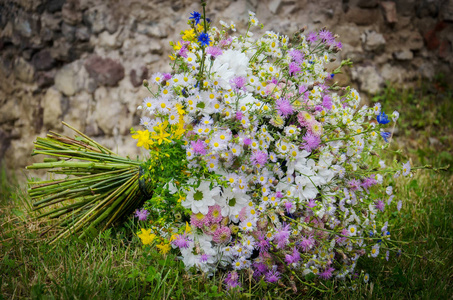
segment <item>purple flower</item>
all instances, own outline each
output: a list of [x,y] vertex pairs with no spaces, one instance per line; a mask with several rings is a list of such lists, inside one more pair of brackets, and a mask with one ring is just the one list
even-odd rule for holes
[[288,214],[289,214],[291,210],[294,206],[291,202],[285,202],[285,208]]
[[276,108],[280,115],[287,116],[293,113],[293,108],[290,101],[288,99],[282,98],[284,99],[278,99],[276,102]]
[[342,43],[341,42],[337,42],[336,47],[340,49],[342,49]]
[[277,242],[277,248],[281,249],[285,247],[289,242],[288,237],[289,239],[290,233],[290,224],[286,224],[281,228],[274,234],[274,238]]
[[251,145],[252,141],[250,138],[245,138],[243,141],[244,145]]
[[265,280],[269,283],[273,283],[277,282],[280,278],[280,273],[276,270],[276,266],[273,266],[273,269],[268,271],[265,276]]
[[236,92],[240,91],[238,90],[243,90],[244,87],[246,83],[246,78],[240,76],[236,76],[238,77],[235,77],[230,80],[230,84],[231,84]]
[[210,42],[211,42],[209,34],[203,32],[199,35],[198,40],[200,42],[201,46],[209,46]]
[[293,253],[291,255],[287,254],[286,253],[285,260],[288,264],[291,264],[299,262],[301,257],[300,258],[300,253],[298,252],[296,248],[293,248]]
[[257,278],[263,274],[268,271],[268,269],[265,263],[261,262],[255,262],[254,261],[253,266],[255,269],[253,274],[255,278]]
[[200,262],[204,263],[207,262],[210,256],[207,254],[202,254],[200,257]]
[[167,81],[171,79],[172,77],[173,76],[169,73],[166,73],[162,74],[163,79],[162,77],[162,79],[163,81]]
[[303,138],[303,139],[305,142],[304,147],[307,152],[310,152],[316,149],[317,149],[321,142],[321,140],[319,136],[314,135],[310,133],[307,133]]
[[135,218],[136,216],[139,220],[140,221],[145,221],[147,218],[149,214],[149,212],[145,209],[139,210],[137,209],[135,213]]
[[275,195],[275,197],[279,198],[280,199],[284,197],[283,193],[281,191],[277,191]]
[[314,199],[310,199],[307,205],[309,208],[313,208],[313,207],[317,206],[316,201]]
[[312,248],[315,242],[315,241],[312,235],[310,235],[307,237],[303,236],[301,240],[298,244],[302,249],[305,253],[306,252]]
[[307,40],[311,43],[313,43],[318,40],[318,35],[315,33],[314,32],[310,32],[307,37]]
[[199,21],[200,23],[201,14],[198,12],[194,11],[191,13],[191,17],[188,18],[194,20],[196,25],[198,25]]
[[231,271],[227,276],[224,281],[225,282],[227,286],[227,290],[229,290],[236,287],[240,287],[240,284],[238,280],[239,278],[238,273],[235,271]]
[[243,116],[244,116],[242,112],[243,111],[237,111],[235,117],[236,119],[240,121],[241,119],[242,121]]
[[299,64],[302,62],[304,56],[300,51],[296,49],[293,49],[288,52],[288,53],[293,61]]
[[201,140],[197,140],[196,142],[194,141],[191,142],[191,146],[193,149],[194,154],[196,154],[205,155],[206,153],[205,144],[206,143]]
[[371,177],[366,177],[362,183],[362,187],[366,189],[366,190],[372,186],[376,184],[377,184],[377,182],[374,175],[369,176]]
[[301,70],[299,64],[295,63],[296,62],[291,62],[288,67],[289,71],[289,74],[292,76],[297,75],[295,74],[300,73]]
[[333,38],[334,41],[334,38],[331,33],[331,32],[326,29],[322,30],[318,33],[320,39],[324,42],[331,42]]
[[256,245],[257,249],[261,252],[267,252],[269,250],[270,244],[268,240],[266,239],[264,234],[260,234],[259,236],[258,234],[258,241]]
[[325,280],[330,279],[332,277],[332,273],[335,269],[331,267],[327,268],[323,271],[324,272],[319,273],[319,277]]
[[383,201],[382,200],[378,200],[375,204],[376,209],[381,210],[379,211],[383,212],[385,208],[385,205]]
[[360,186],[360,181],[356,179],[352,179],[347,183],[350,189],[355,191],[356,189],[357,191]]
[[176,235],[176,237],[172,242],[172,244],[176,246],[181,249],[184,249],[189,248],[190,244],[189,242],[191,241],[187,236],[187,234],[185,233],[182,235]]
[[328,110],[331,110],[333,105],[331,97],[327,95],[326,94],[323,98],[322,106]]
[[252,155],[251,155],[250,159],[253,165],[258,165],[258,164],[262,166],[267,162],[268,156],[266,152],[257,150],[258,151],[253,151]]
[[215,58],[216,58],[221,55],[223,54],[222,49],[221,49],[218,47],[208,47],[206,53],[210,55]]
[[177,54],[181,56],[182,57],[187,58],[188,56],[187,54],[188,50],[186,46],[187,45],[182,46],[180,50],[179,49]]

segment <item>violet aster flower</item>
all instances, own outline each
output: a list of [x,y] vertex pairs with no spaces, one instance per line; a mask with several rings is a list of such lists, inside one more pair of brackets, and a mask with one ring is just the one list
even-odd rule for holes
[[330,279],[332,277],[332,273],[335,269],[331,267],[327,268],[323,271],[324,272],[319,273],[319,277],[325,280]]
[[375,204],[376,209],[381,210],[379,211],[383,212],[385,208],[385,205],[383,201],[382,200],[378,200]]
[[290,254],[286,254],[285,257],[285,261],[289,264],[291,264],[299,262],[301,257],[300,258],[300,254],[295,247],[294,249],[293,247],[293,252],[290,256]]
[[205,143],[201,140],[196,140],[198,141],[193,141],[191,142],[191,146],[193,149],[194,154],[206,155]]
[[313,207],[317,206],[316,201],[314,199],[310,199],[307,205],[309,208],[313,208]]
[[278,99],[276,102],[276,108],[280,115],[287,116],[293,113],[293,111],[294,111],[290,101],[288,99],[282,98],[283,99]]
[[265,280],[269,283],[273,283],[277,282],[280,278],[280,272],[277,271],[277,266],[273,266],[273,269],[268,271],[265,276]]
[[267,162],[268,156],[266,152],[257,150],[258,151],[253,151],[253,152],[250,159],[253,165],[258,165],[258,164],[262,166]]
[[266,252],[269,250],[270,244],[268,240],[266,238],[264,234],[260,233],[258,236],[258,241],[255,246],[261,252]]
[[323,98],[322,106],[328,110],[331,110],[333,105],[331,97],[327,95],[326,94]]
[[204,263],[207,262],[210,256],[207,254],[202,254],[200,257],[200,262]]
[[293,49],[288,52],[288,53],[292,60],[297,63],[300,64],[302,61],[304,56],[300,51],[296,49]]
[[300,242],[298,242],[298,246],[305,252],[306,252],[312,248],[315,242],[315,241],[312,235],[310,235],[307,237],[303,236]]
[[317,149],[321,142],[321,139],[317,136],[310,133],[307,133],[303,138],[303,139],[305,142],[304,147],[307,152],[310,152],[316,149]]
[[297,75],[298,72],[299,74],[301,70],[299,64],[295,63],[296,62],[291,62],[288,67],[289,73],[292,76]]
[[236,287],[240,287],[241,284],[240,283],[238,280],[239,278],[238,273],[235,271],[231,271],[227,276],[224,281],[227,286],[227,290],[229,290]]
[[146,209],[138,210],[138,208],[135,212],[135,217],[136,217],[141,221],[145,221],[147,218],[149,214],[149,213]]
[[308,35],[307,40],[311,43],[313,43],[317,41],[318,39],[318,35],[315,33],[314,32],[310,32]]
[[238,77],[235,77],[230,80],[230,84],[232,85],[234,90],[237,92],[244,89],[246,82],[246,78],[241,76],[236,76]]
[[208,47],[206,53],[210,55],[215,58],[216,58],[221,55],[223,54],[222,49],[218,48],[220,47],[211,46],[213,47]]
[[278,230],[277,231],[274,235],[274,238],[277,242],[277,248],[283,249],[289,242],[288,237],[289,239],[290,233],[290,224],[285,224],[283,227]]
[[237,111],[235,117],[236,119],[240,121],[241,119],[242,121],[243,116],[244,116],[242,112],[243,111]]
[[172,244],[176,246],[181,249],[184,249],[189,248],[190,244],[190,239],[188,238],[186,233],[182,234],[184,235],[176,235],[176,237],[172,242]]

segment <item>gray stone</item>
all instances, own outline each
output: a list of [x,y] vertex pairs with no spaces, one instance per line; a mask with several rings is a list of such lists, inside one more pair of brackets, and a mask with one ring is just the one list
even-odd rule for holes
[[62,7],[62,17],[65,22],[71,25],[75,25],[82,22],[82,12],[80,9],[78,0],[68,0]]
[[54,13],[61,10],[63,6],[66,1],[67,0],[47,0],[45,6],[46,6],[46,10],[50,13]]
[[83,18],[85,22],[91,29],[92,33],[93,33],[97,34],[105,30],[105,23],[104,21],[107,17],[106,11],[106,7],[103,5],[99,5],[97,6],[91,7],[83,14]]
[[379,74],[374,66],[358,66],[360,67],[353,68],[351,73],[353,80],[357,80],[360,84],[360,88],[361,90],[370,94],[375,94],[379,91],[381,87],[384,82],[382,78]]
[[14,73],[16,78],[21,81],[25,83],[31,83],[33,82],[35,70],[33,66],[22,58],[23,57],[18,57],[14,62]]
[[76,28],[75,37],[80,41],[89,41],[90,37],[90,33],[88,28],[85,26],[80,27]]
[[124,78],[124,68],[121,63],[115,61],[109,58],[103,58],[97,55],[92,55],[85,63],[85,67],[90,77],[94,79],[99,85],[114,86],[122,79]]
[[441,15],[443,20],[446,21],[453,21],[453,0],[446,0],[448,1],[443,1],[441,11]]
[[151,37],[160,38],[164,38],[168,36],[168,34],[167,30],[168,26],[166,25],[153,22],[150,22],[146,23],[141,23],[137,24],[137,28],[136,29],[138,33],[144,34]]
[[356,7],[351,7],[344,17],[347,22],[355,23],[357,25],[372,25],[374,24],[378,21],[379,17],[379,11],[376,9],[363,9]]
[[413,52],[407,49],[404,49],[404,50],[396,52],[393,53],[394,58],[398,60],[409,60],[413,59]]
[[383,10],[384,16],[388,24],[393,24],[398,22],[396,6],[395,2],[389,1],[382,1],[380,3]]
[[62,106],[61,108],[62,95],[59,91],[53,88],[49,88],[43,98],[41,104],[43,108],[43,123],[46,128],[61,128]]
[[79,60],[67,65],[66,65],[57,72],[55,78],[55,87],[65,95],[67,96],[71,96],[75,94],[84,89],[90,92],[94,91],[96,87],[96,82],[90,78],[87,71],[83,65],[83,61]]
[[272,0],[268,3],[268,7],[271,13],[276,14],[278,11],[282,3],[282,1],[280,0]]
[[108,89],[104,87],[100,87],[95,91],[94,96],[96,103],[96,107],[93,114],[93,117],[100,129],[107,135],[113,135],[114,131],[117,127],[121,117],[124,117],[124,109],[118,98],[118,93],[117,88],[112,89]]
[[50,69],[54,66],[55,62],[54,58],[53,58],[51,53],[49,49],[45,49],[38,52],[34,55],[32,59],[32,63],[36,69],[36,70],[40,71],[44,70],[48,70]]
[[74,42],[75,39],[76,29],[75,27],[70,25],[65,22],[63,22],[61,28],[62,33],[65,38],[68,42]]
[[354,47],[359,46],[360,44],[360,30],[357,26],[346,24],[348,25],[340,25],[335,27],[335,34],[339,34],[339,40],[344,44],[348,44]]
[[[15,99],[11,99],[6,102],[1,104],[0,115],[0,124],[9,123],[13,122],[16,120],[20,118],[21,113],[18,105],[16,100]],[[0,98],[5,95],[1,95],[4,93],[0,93]]]
[[384,36],[381,34],[371,30],[365,30],[361,37],[363,45],[364,50],[369,51],[373,51],[378,52],[384,49],[386,42]]

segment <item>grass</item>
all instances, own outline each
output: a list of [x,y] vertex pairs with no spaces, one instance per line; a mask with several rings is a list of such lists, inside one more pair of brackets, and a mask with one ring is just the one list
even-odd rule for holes
[[[89,244],[82,244],[73,238],[60,241],[52,247],[45,244],[35,232],[37,228],[45,226],[44,222],[35,220],[27,213],[30,206],[29,199],[21,186],[3,169],[0,176],[0,299],[139,299],[204,299],[208,298],[235,299],[292,299],[331,298],[348,299],[365,298],[388,299],[453,299],[453,171],[436,172],[431,170],[416,171],[412,178],[399,177],[390,182],[404,203],[400,213],[390,213],[392,238],[408,243],[401,246],[402,251],[400,257],[392,254],[389,260],[361,258],[356,269],[370,273],[370,280],[367,284],[361,279],[351,289],[338,282],[327,282],[323,288],[330,291],[323,294],[307,286],[296,286],[297,292],[291,287],[260,284],[252,286],[244,280],[242,294],[227,294],[222,289],[223,278],[216,275],[212,278],[186,275],[183,265],[172,255],[163,256],[152,249],[143,246],[133,233],[140,227],[136,221],[131,220],[122,227],[107,231]],[[389,88],[381,94],[374,97],[373,101],[380,101],[387,113],[397,109],[401,114],[397,133],[394,138],[392,149],[403,148],[403,153],[389,152],[386,162],[390,164],[394,158],[403,161],[411,159],[414,165],[427,163],[436,167],[452,164],[453,130],[451,115],[453,98],[450,91],[435,92],[424,89],[413,91],[400,91],[394,88]]]

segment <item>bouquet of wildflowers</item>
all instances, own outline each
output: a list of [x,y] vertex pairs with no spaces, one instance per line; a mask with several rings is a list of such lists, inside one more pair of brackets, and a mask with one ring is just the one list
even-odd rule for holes
[[150,228],[144,228],[138,233],[144,244],[156,245],[162,253],[175,250],[188,270],[212,274],[221,270],[226,272],[225,283],[228,289],[240,286],[240,274],[253,274],[254,280],[274,283],[280,280],[291,282],[295,277],[302,282],[307,275],[322,280],[351,277],[359,257],[366,255],[374,257],[393,249],[384,213],[401,207],[401,202],[393,201],[392,187],[381,187],[386,175],[410,174],[410,164],[406,163],[398,168],[387,168],[378,158],[382,143],[392,137],[384,129],[390,121],[396,122],[399,113],[393,112],[389,118],[378,105],[371,108],[360,105],[360,97],[356,89],[332,85],[332,79],[348,61],[343,61],[338,69],[328,72],[325,66],[334,59],[341,46],[334,35],[326,29],[304,36],[302,30],[291,37],[268,31],[257,38],[248,30],[259,23],[254,13],[250,12],[247,30],[243,35],[234,35],[236,24],[221,22],[217,28],[205,16],[203,5],[203,14],[194,11],[189,18],[189,29],[182,32],[180,41],[172,44],[172,73],[156,73],[144,84],[151,93],[139,108],[146,114],[141,120],[144,130],[132,130],[138,146],[149,150],[150,159],[143,164],[143,178],[153,185],[153,196],[136,215],[142,220],[151,219]]

